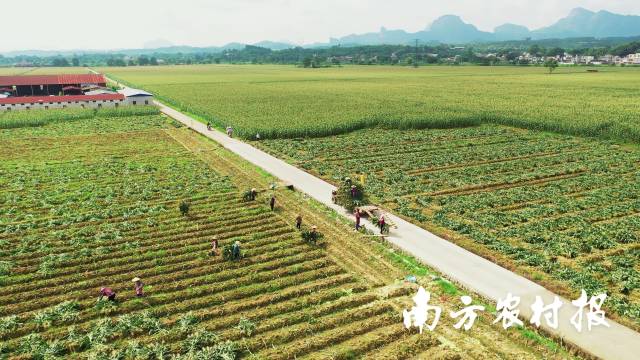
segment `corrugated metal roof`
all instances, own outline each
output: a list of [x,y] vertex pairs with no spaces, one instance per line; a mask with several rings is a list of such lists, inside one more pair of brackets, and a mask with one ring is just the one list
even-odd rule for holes
[[64,74],[62,75],[36,75],[14,76],[0,76],[0,86],[5,86],[54,85],[90,84],[103,84],[107,82],[102,74]]
[[128,88],[128,87],[121,90],[118,90],[118,93],[122,94],[127,97],[142,96],[153,96],[152,94],[140,89]]
[[98,89],[96,90],[88,91],[83,94],[86,95],[93,95],[110,94],[117,94],[117,93],[110,90],[102,89]]
[[101,95],[80,95],[58,96],[23,97],[11,97],[0,99],[0,104],[11,104],[44,103],[60,102],[91,101],[125,100],[124,94],[103,94]]

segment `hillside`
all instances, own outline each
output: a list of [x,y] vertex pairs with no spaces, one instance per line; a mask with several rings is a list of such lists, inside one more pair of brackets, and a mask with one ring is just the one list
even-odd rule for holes
[[600,38],[640,36],[640,16],[615,14],[607,11],[593,12],[582,8],[578,8],[571,11],[568,16],[547,27],[535,30],[531,30],[524,26],[513,24],[506,24],[496,27],[493,32],[484,32],[477,29],[474,25],[464,22],[460,17],[453,15],[446,15],[437,19],[423,31],[412,33],[401,30],[388,30],[383,27],[379,33],[355,34],[331,40],[328,45],[348,44],[354,45],[406,44],[410,44],[416,39],[428,43],[432,42],[461,44],[483,42],[532,39],[536,40],[549,39],[580,38],[591,37]]

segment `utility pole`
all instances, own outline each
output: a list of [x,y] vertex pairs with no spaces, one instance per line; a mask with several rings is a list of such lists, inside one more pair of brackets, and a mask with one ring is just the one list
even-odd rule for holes
[[418,39],[415,39],[415,55],[414,64],[414,68],[418,68],[419,64],[418,63]]

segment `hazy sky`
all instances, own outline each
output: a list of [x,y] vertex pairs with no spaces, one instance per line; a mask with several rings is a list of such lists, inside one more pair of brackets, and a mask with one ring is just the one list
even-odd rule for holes
[[262,40],[289,41],[297,44],[327,41],[329,37],[338,37],[354,33],[377,31],[382,25],[390,29],[421,30],[441,15],[454,14],[486,31],[506,22],[521,24],[533,29],[548,25],[567,15],[572,8],[581,7],[596,11],[602,9],[625,14],[640,14],[640,0],[111,0],[107,1],[77,0],[5,0],[1,5],[3,31],[0,37],[0,51],[35,49],[57,50],[66,49],[96,49],[137,48],[152,40],[165,39],[175,44],[199,46],[221,45],[231,42],[255,43]]

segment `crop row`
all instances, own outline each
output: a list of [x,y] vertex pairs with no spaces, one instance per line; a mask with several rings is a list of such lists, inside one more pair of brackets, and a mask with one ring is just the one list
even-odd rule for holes
[[[365,128],[407,129],[444,128],[449,129],[485,123],[513,126],[534,130],[554,131],[559,133],[636,141],[639,137],[634,94],[629,92],[637,82],[638,76],[634,71],[609,71],[596,77],[587,78],[584,73],[566,73],[559,77],[546,76],[538,69],[458,68],[453,70],[426,68],[407,74],[405,69],[377,67],[364,70],[356,68],[327,69],[320,72],[307,72],[303,69],[277,67],[247,68],[240,75],[235,68],[194,66],[181,69],[162,69],[155,72],[121,68],[108,68],[109,76],[137,88],[144,88],[169,105],[199,116],[222,128],[231,123],[239,136],[250,139],[260,132],[262,139],[330,136]],[[582,88],[581,96],[575,96],[574,89]]]
[[[597,276],[583,267],[581,259],[640,242],[640,189],[637,184],[639,152],[604,142],[502,128],[495,135],[504,141],[493,141],[485,126],[474,129],[397,131],[369,130],[323,139],[260,141],[257,145],[277,155],[282,154],[330,180],[337,181],[347,176],[359,180],[361,174],[365,174],[365,190],[371,198],[398,213],[428,227],[435,224],[464,235],[486,248],[487,253],[501,254],[499,258],[515,267],[535,267],[552,275],[555,280],[569,284],[574,290],[584,288],[591,292],[606,291],[610,296],[610,309],[633,320],[640,309],[636,294],[640,289],[634,271],[624,270],[629,274],[621,284],[616,268]],[[391,145],[421,138],[427,139],[425,143],[400,145],[398,153],[392,150]],[[474,132],[478,133],[479,141],[470,140],[467,147],[457,147],[473,137]],[[339,149],[353,147],[352,156],[345,156]],[[310,154],[322,154],[320,159],[312,159]],[[428,139],[443,139],[431,144]]]

